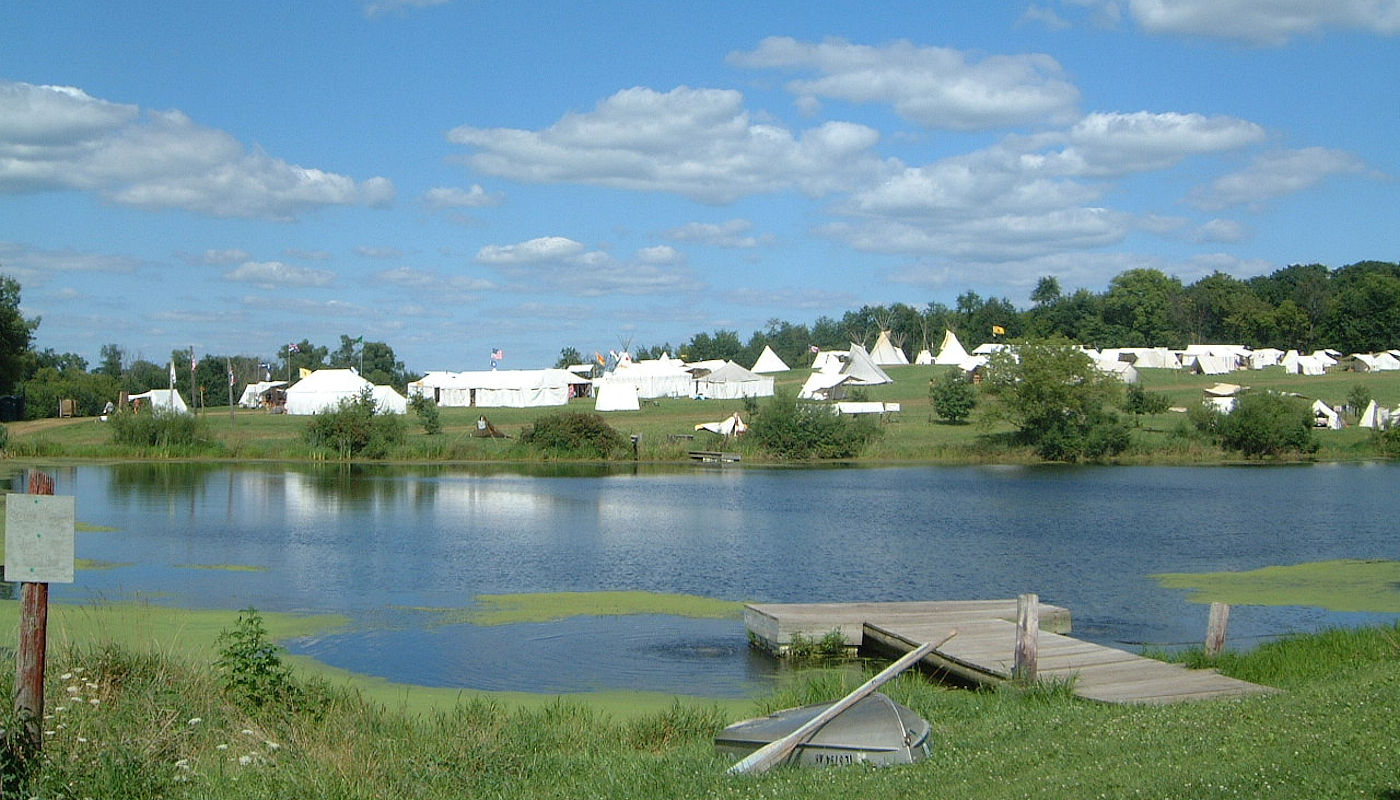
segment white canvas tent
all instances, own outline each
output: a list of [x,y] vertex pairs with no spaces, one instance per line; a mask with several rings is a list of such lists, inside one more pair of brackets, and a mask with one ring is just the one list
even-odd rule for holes
[[1315,400],[1312,407],[1316,427],[1338,430],[1344,427],[1341,415],[1321,400]]
[[135,405],[139,403],[159,412],[174,413],[189,413],[189,408],[177,389],[155,389],[143,393],[130,395],[128,399]]
[[1125,361],[1100,359],[1093,362],[1099,371],[1114,375],[1122,382],[1126,384],[1135,384],[1139,382],[1139,374],[1135,366]]
[[790,369],[786,363],[769,346],[765,345],[764,349],[752,367],[752,372],[765,374],[770,373],[785,372]]
[[523,408],[566,405],[572,393],[571,387],[591,385],[591,381],[566,370],[552,369],[535,370],[499,370],[458,372],[431,372],[408,386],[409,394],[432,397],[442,407],[504,407]]
[[843,386],[849,380],[849,376],[833,372],[818,372],[811,373],[799,391],[799,399],[810,399],[829,400],[836,399],[844,394]]
[[695,380],[695,395],[716,399],[736,399],[746,397],[771,397],[774,393],[774,378],[760,375],[746,369],[736,362],[728,362],[706,375]]
[[735,412],[734,414],[722,421],[698,424],[693,427],[697,431],[705,430],[726,437],[737,436],[747,432],[748,426],[741,418],[739,413]]
[[689,397],[693,388],[693,377],[680,360],[663,358],[644,361],[623,361],[612,371],[594,382],[595,387],[610,382],[628,383],[636,387],[638,398],[679,397]]
[[934,363],[934,357],[928,349],[921,349],[915,357],[914,363],[918,365],[930,365]]
[[1115,357],[1128,362],[1138,369],[1146,368],[1161,369],[1181,369],[1180,359],[1168,349],[1164,348],[1121,348]]
[[945,334],[938,353],[933,362],[936,365],[949,365],[956,366],[966,361],[969,355],[960,343],[955,334],[950,330],[945,330]]
[[890,336],[891,332],[887,330],[882,330],[879,335],[875,344],[869,354],[875,364],[881,366],[891,366],[908,365],[909,361],[903,350],[892,343]]
[[263,396],[268,390],[286,385],[286,381],[261,381],[248,384],[242,394],[238,402],[239,407],[246,408],[259,408],[263,401]]
[[640,405],[637,387],[630,383],[619,381],[602,381],[595,384],[595,411],[601,412],[622,411],[635,411],[640,410]]
[[841,369],[841,374],[850,376],[850,383],[857,385],[876,385],[894,382],[873,360],[861,345],[852,343],[847,359]]
[[353,401],[363,390],[368,389],[381,412],[406,413],[406,399],[391,387],[376,387],[360,376],[352,369],[322,369],[311,373],[287,389],[286,413],[293,415],[311,415],[336,409],[342,401]]
[[1392,415],[1391,410],[1378,406],[1372,398],[1359,417],[1359,427],[1377,430],[1386,430],[1390,428],[1392,421]]
[[1195,354],[1195,363],[1193,369],[1194,373],[1209,375],[1226,374],[1235,370],[1235,356],[1225,355],[1216,355],[1204,353]]

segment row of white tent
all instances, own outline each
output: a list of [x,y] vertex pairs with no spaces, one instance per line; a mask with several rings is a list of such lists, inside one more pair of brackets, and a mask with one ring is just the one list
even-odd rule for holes
[[[1096,349],[1083,348],[1101,368],[1118,374],[1130,383],[1136,376],[1134,370],[1142,368],[1165,369],[1183,369],[1206,375],[1224,374],[1245,369],[1261,370],[1270,367],[1282,367],[1287,374],[1323,375],[1327,369],[1342,362],[1342,354],[1334,350],[1317,350],[1307,355],[1299,351],[1268,348],[1253,349],[1237,345],[1191,345],[1179,350],[1162,347],[1137,347]],[[987,363],[987,355],[1007,346],[999,343],[983,343],[969,354],[951,330],[946,332],[937,356],[924,349],[914,363],[957,366],[969,372]],[[1356,353],[1349,357],[1352,370],[1363,371],[1400,370],[1400,349],[1371,354]]]

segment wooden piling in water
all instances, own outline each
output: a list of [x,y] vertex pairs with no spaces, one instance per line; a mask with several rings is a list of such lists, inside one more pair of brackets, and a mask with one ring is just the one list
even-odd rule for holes
[[1205,642],[1205,652],[1208,657],[1216,657],[1223,651],[1226,639],[1230,606],[1224,603],[1212,602],[1210,609],[1207,634]]
[[1016,641],[1012,674],[1015,681],[1028,684],[1035,682],[1037,676],[1039,620],[1038,595],[1031,593],[1019,595],[1017,601],[1017,622]]

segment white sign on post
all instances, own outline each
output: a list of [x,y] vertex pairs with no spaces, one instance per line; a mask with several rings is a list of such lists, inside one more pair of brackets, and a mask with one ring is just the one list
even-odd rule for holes
[[5,562],[4,567],[5,580],[11,582],[53,583],[74,583],[74,550],[75,508],[74,497],[32,494],[7,494],[6,501]]

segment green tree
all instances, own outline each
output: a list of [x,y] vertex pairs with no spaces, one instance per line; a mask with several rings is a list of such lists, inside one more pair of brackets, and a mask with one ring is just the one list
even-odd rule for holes
[[59,400],[70,399],[75,401],[75,415],[80,416],[96,416],[102,413],[108,402],[116,402],[119,398],[120,386],[117,380],[108,376],[72,368],[62,371],[52,367],[42,367],[24,383],[24,390],[26,397],[25,414],[28,419],[48,418],[59,416]]
[[118,380],[122,376],[125,353],[121,347],[114,343],[101,345],[99,353],[99,365],[95,371]]
[[1037,283],[1030,296],[1031,301],[1037,305],[1042,305],[1057,302],[1062,296],[1062,291],[1058,279],[1053,276],[1046,275],[1038,279]]
[[169,365],[159,365],[144,359],[136,359],[125,371],[121,377],[121,390],[133,394],[140,393],[154,389],[169,388]]
[[75,353],[59,353],[51,348],[46,349],[34,354],[33,364],[35,368],[53,368],[60,372],[77,371],[82,372],[87,370],[88,366],[86,359]]
[[1376,352],[1393,347],[1400,341],[1400,278],[1383,269],[1362,269],[1360,264],[1339,271],[1336,294],[1325,322],[1325,340],[1333,347],[1344,352]]
[[1042,458],[1053,461],[1095,460],[1120,453],[1130,444],[1128,431],[1108,409],[1118,403],[1122,385],[1116,378],[1097,369],[1088,355],[1066,340],[1016,341],[1012,347],[991,355],[983,391],[1000,399],[999,407],[992,412],[993,418],[1003,418],[1016,428],[1019,440],[1033,447]]
[[710,360],[734,360],[740,356],[744,348],[736,332],[732,330],[717,330],[713,335],[702,333],[695,334],[681,349],[685,359],[692,362]]
[[584,363],[584,358],[581,352],[577,348],[571,347],[565,347],[561,349],[559,357],[556,361],[554,366],[559,369],[565,369],[569,366]]
[[1183,298],[1183,288],[1180,281],[1155,269],[1133,269],[1124,272],[1112,279],[1102,305],[1102,315],[1109,337],[1119,346],[1169,346],[1180,342],[1184,338],[1178,321]]
[[1355,383],[1349,390],[1346,396],[1346,404],[1350,409],[1353,420],[1359,419],[1361,414],[1373,399],[1373,395],[1370,387],[1362,383]]
[[1216,426],[1216,435],[1221,445],[1227,449],[1240,451],[1247,457],[1276,456],[1291,453],[1310,454],[1319,449],[1313,435],[1314,421],[1310,406],[1305,400],[1272,392],[1252,391],[1237,396],[1234,410],[1219,417]]
[[968,374],[954,367],[938,379],[930,381],[930,400],[932,408],[940,418],[954,424],[960,423],[966,420],[976,406],[977,390]]
[[26,319],[20,311],[21,286],[18,281],[7,275],[0,275],[0,394],[12,394],[19,383],[33,369],[32,338],[40,322],[38,317]]

